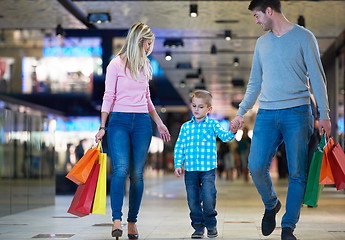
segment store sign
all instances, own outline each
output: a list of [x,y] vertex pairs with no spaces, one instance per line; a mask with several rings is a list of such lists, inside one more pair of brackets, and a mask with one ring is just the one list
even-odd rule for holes
[[101,57],[102,55],[102,48],[100,47],[46,47],[43,49],[43,53],[44,57]]

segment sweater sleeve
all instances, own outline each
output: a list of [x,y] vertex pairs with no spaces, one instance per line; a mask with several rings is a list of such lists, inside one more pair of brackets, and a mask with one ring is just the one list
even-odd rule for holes
[[326,78],[321,61],[318,47],[316,38],[311,32],[308,35],[309,40],[304,42],[303,52],[309,78],[311,85],[316,101],[320,115],[320,119],[329,119],[329,109],[327,92],[326,87]]
[[258,48],[258,44],[257,42],[254,52],[254,54],[252,62],[252,67],[250,77],[247,86],[246,92],[244,98],[241,103],[240,102],[239,109],[237,115],[242,116],[249,110],[252,108],[256,101],[259,95],[261,90],[262,78],[262,67],[260,62],[260,58]]
[[150,92],[149,85],[146,90],[146,95],[148,106],[148,112],[151,112],[155,110],[155,108],[151,99],[150,94]]
[[105,89],[101,111],[101,112],[105,112],[109,113],[113,110],[111,108],[115,100],[116,96],[116,89],[118,78],[118,64],[116,64],[116,58],[115,58],[110,61],[110,62],[107,67],[105,81]]

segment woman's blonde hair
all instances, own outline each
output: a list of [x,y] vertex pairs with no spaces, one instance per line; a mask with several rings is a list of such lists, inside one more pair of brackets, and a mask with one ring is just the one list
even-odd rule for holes
[[[147,78],[152,79],[152,68],[149,62],[150,62],[147,56],[151,54],[153,47],[155,38],[154,34],[151,30],[146,24],[138,22],[131,27],[126,38],[125,43],[119,52],[118,55],[124,54],[126,56],[125,63],[125,70],[127,66],[130,71],[132,77],[137,81],[139,73],[142,70],[144,74]],[[142,54],[143,43],[147,40],[152,40],[152,44],[151,44],[149,49],[146,54]]]

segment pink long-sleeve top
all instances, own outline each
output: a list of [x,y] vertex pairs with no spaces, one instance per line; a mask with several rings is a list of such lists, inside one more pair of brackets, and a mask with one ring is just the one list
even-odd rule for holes
[[[155,109],[150,97],[149,84],[149,80],[142,71],[138,76],[138,80],[133,79],[128,68],[127,67],[125,73],[125,62],[119,57],[121,56],[117,56],[113,59],[112,59],[107,67],[105,83],[105,89],[101,111],[102,112],[119,112],[142,113],[147,113],[152,111]],[[112,109],[112,107],[114,101],[114,105]]]

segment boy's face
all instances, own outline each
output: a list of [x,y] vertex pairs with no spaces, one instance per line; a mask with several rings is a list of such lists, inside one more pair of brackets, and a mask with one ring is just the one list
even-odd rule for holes
[[196,120],[198,122],[204,119],[207,115],[212,109],[212,106],[207,106],[204,99],[200,98],[193,97],[192,101],[191,106],[192,113]]

